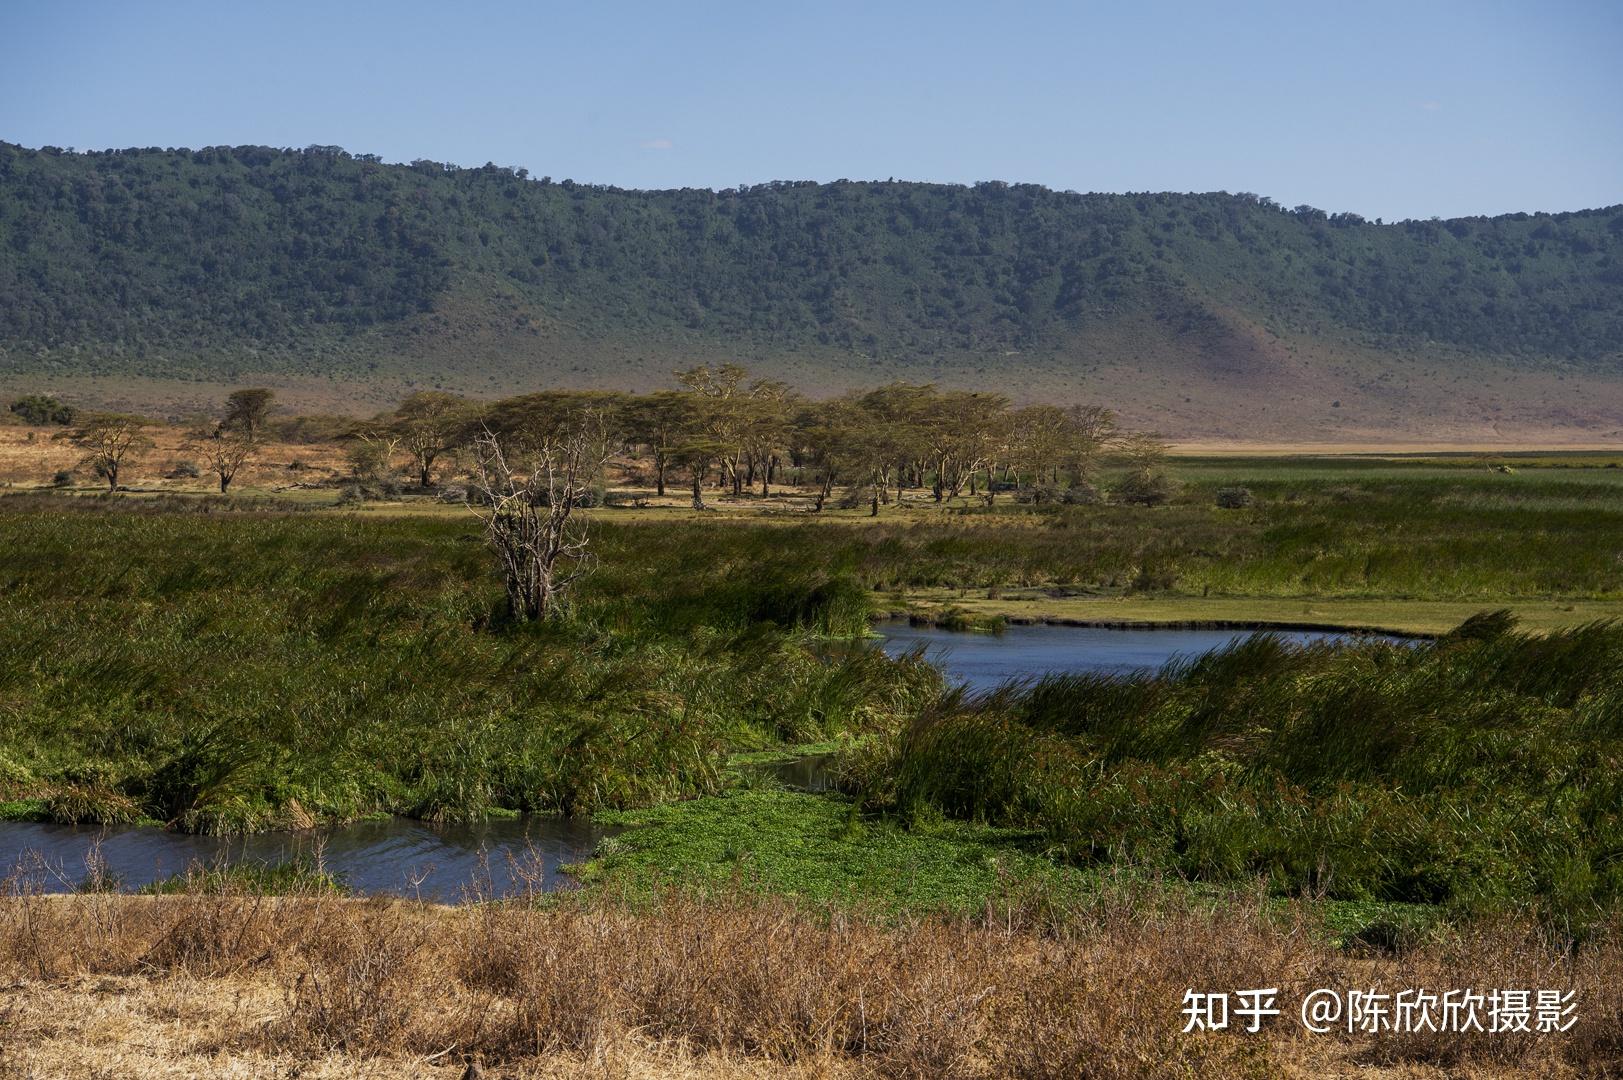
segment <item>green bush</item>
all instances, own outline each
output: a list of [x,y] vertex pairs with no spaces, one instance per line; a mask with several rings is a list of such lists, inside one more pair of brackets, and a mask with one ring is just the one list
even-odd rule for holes
[[10,406],[10,411],[18,415],[25,423],[35,426],[65,426],[73,424],[79,413],[75,407],[65,404],[50,396],[34,394],[13,401]]
[[1170,501],[1173,490],[1172,480],[1162,472],[1135,471],[1125,476],[1118,484],[1115,490],[1116,500],[1127,505],[1150,506],[1161,506]]
[[786,561],[783,530],[597,525],[600,562],[580,586],[570,619],[530,628],[491,621],[502,588],[474,524],[464,519],[363,518],[346,515],[175,512],[155,503],[124,511],[95,501],[36,496],[48,509],[18,512],[0,499],[0,697],[0,753],[34,777],[29,790],[54,791],[48,811],[60,820],[117,821],[147,816],[193,832],[237,833],[388,811],[447,821],[477,820],[499,810],[577,813],[718,792],[731,748],[852,736],[893,724],[938,685],[939,676],[924,664],[897,664],[869,649],[827,649],[823,637],[865,634],[871,594],[851,572]]

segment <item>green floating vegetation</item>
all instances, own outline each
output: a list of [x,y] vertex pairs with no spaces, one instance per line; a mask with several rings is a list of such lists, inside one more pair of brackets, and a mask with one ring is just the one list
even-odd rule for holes
[[866,815],[847,797],[778,790],[752,790],[640,809],[597,814],[599,823],[632,827],[604,840],[583,874],[585,882],[631,891],[677,887],[717,890],[748,889],[795,897],[811,903],[835,903],[892,911],[920,909],[974,913],[1018,895],[1081,891],[1088,889],[1094,877],[1045,858],[1039,832],[947,820],[917,821],[906,827],[896,820]]

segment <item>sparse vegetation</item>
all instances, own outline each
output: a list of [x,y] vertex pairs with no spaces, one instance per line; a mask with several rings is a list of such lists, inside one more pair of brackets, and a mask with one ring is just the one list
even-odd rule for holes
[[149,446],[145,431],[152,424],[141,417],[115,413],[94,413],[76,418],[74,427],[58,436],[84,451],[82,463],[107,483],[109,492],[117,491],[125,465]]

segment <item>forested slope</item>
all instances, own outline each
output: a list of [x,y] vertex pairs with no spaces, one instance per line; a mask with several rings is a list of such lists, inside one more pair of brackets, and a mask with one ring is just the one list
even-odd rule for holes
[[328,147],[293,151],[256,147],[70,153],[0,144],[0,374],[232,378],[247,375],[392,372],[436,381],[484,371],[637,383],[682,357],[731,355],[771,369],[793,363],[802,382],[844,383],[972,372],[987,380],[1019,380],[1028,365],[1053,373],[1123,358],[1175,377],[1187,368],[1218,379],[1252,359],[1301,349],[1354,371],[1377,355],[1434,357],[1459,373],[1481,362],[1497,369],[1615,375],[1623,355],[1623,208],[1384,224],[1242,194],[1087,195],[995,182],[968,187],[898,182],[777,183],[738,190],[635,191],[529,177],[521,170],[388,164]]

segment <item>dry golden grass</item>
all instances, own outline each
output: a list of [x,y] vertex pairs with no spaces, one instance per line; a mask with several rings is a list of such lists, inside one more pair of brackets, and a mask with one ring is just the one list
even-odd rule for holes
[[[65,440],[54,438],[61,428],[33,428],[15,424],[0,425],[0,485],[28,488],[50,485],[58,470],[74,471],[73,487],[88,490],[105,490],[105,485],[80,463],[84,453]],[[139,490],[207,493],[217,490],[217,482],[199,453],[186,447],[192,439],[191,427],[156,424],[144,432],[152,445],[133,458],[126,483]],[[341,447],[331,443],[298,444],[270,441],[245,465],[234,482],[232,490],[259,493],[289,489],[295,485],[330,480],[347,472]],[[200,477],[176,476],[177,465],[190,461],[203,471]]]
[[[1110,891],[1085,911],[882,923],[765,900],[666,898],[657,903],[568,902],[546,910],[520,905],[438,906],[311,896],[44,897],[14,891],[0,902],[0,1075],[50,1077],[181,1076],[423,1077],[461,1075],[464,1059],[481,1063],[485,1076],[1148,1077],[1613,1075],[1623,1039],[1623,950],[1610,940],[1563,954],[1530,928],[1507,921],[1401,953],[1358,956],[1330,948],[1305,916],[1270,920],[1244,900],[1206,911],[1149,891]],[[1309,1036],[1287,1014],[1257,1034],[1182,1035],[1183,990],[1279,985],[1286,1010],[1312,987],[1533,987],[1577,990],[1579,1024],[1565,1035]]]

